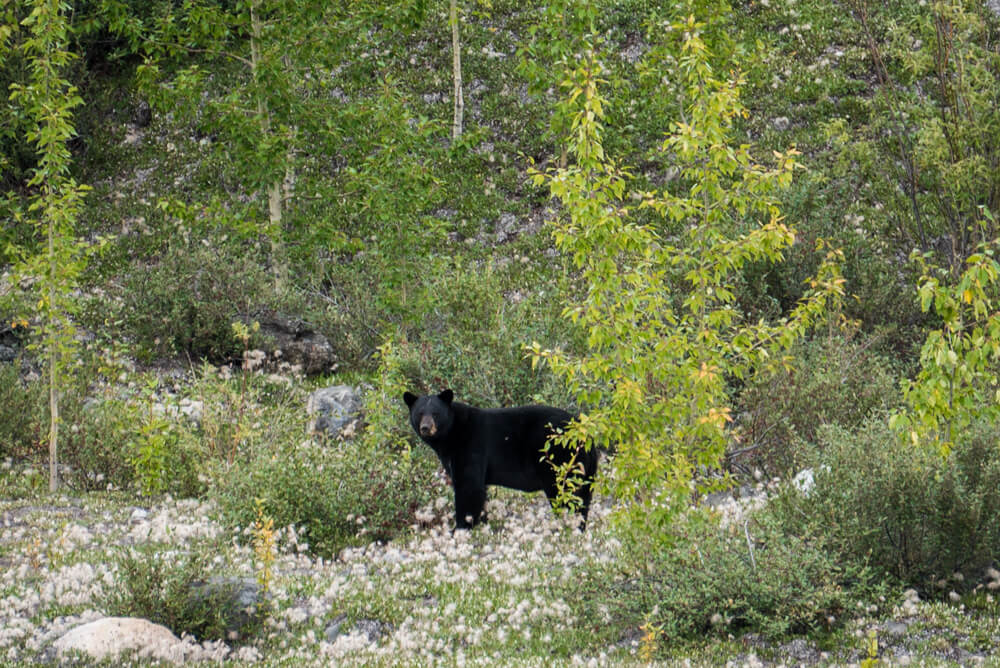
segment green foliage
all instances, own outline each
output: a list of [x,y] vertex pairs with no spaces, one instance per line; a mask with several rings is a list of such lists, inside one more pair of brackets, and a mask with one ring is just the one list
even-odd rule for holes
[[758,466],[768,477],[801,471],[803,452],[816,443],[822,425],[835,424],[850,430],[857,428],[869,417],[895,408],[898,401],[898,371],[893,360],[876,348],[879,342],[876,337],[865,339],[845,331],[836,332],[797,344],[790,352],[792,358],[788,365],[750,379],[738,395],[738,419],[734,431],[735,440],[726,455],[730,469],[749,474]]
[[[834,426],[823,429],[816,455],[811,460],[816,485],[805,495],[790,487],[774,504],[784,526],[794,535],[820,533],[839,563],[866,565],[928,593],[940,595],[975,584],[975,580],[1000,552],[1000,528],[994,520],[1000,512],[1000,463],[994,422],[978,422],[956,441],[948,457],[941,457],[933,448],[917,447],[899,439],[879,415],[854,432]],[[965,583],[947,580],[944,591],[935,583],[956,573],[968,575]]]
[[713,521],[691,521],[675,527],[677,540],[670,548],[649,552],[642,545],[626,544],[626,562],[637,575],[626,581],[608,584],[606,572],[589,573],[586,588],[606,606],[612,619],[645,619],[672,639],[754,632],[770,638],[828,629],[852,604],[859,591],[851,592],[844,584],[864,574],[855,567],[839,563],[812,534],[796,534],[786,531],[766,513],[759,513],[745,523],[721,527]]
[[395,342],[390,339],[378,347],[378,369],[374,387],[365,393],[364,402],[364,412],[367,424],[365,429],[364,438],[369,447],[380,447],[399,452],[409,459],[409,430],[408,421],[401,423],[399,419],[399,407],[402,395],[410,388],[408,381],[401,369],[401,359]]
[[589,289],[583,301],[567,308],[563,314],[587,332],[587,353],[577,357],[531,345],[535,361],[544,359],[585,406],[593,407],[560,438],[574,444],[613,444],[618,447],[609,487],[617,497],[628,500],[623,511],[630,527],[651,541],[666,539],[668,524],[688,501],[693,472],[719,465],[727,443],[730,414],[727,378],[746,379],[762,366],[777,361],[808,328],[821,319],[842,294],[841,279],[832,253],[804,298],[788,317],[776,322],[745,323],[735,307],[730,277],[751,261],[778,261],[795,236],[782,221],[774,200],[775,193],[788,184],[796,163],[794,150],[776,156],[777,164],[770,168],[753,160],[748,146],[730,146],[733,122],[744,114],[738,95],[739,81],[718,79],[709,64],[707,47],[700,37],[701,26],[692,16],[672,27],[688,105],[685,120],[673,123],[662,148],[679,165],[682,184],[673,191],[635,193],[640,205],[683,229],[680,238],[663,236],[655,227],[631,222],[625,196],[627,173],[605,154],[602,143],[605,101],[600,92],[602,67],[591,51],[566,75],[569,98],[576,105],[570,149],[575,165],[535,177],[536,184],[546,183],[568,212],[568,221],[555,225],[554,240],[580,272]]
[[67,48],[69,37],[69,23],[60,0],[38,0],[31,4],[29,15],[20,22],[28,30],[21,46],[30,75],[29,83],[12,83],[10,98],[30,121],[26,139],[35,146],[37,162],[26,185],[34,191],[27,213],[37,216],[35,222],[46,239],[47,247],[43,253],[27,256],[17,270],[22,277],[34,279],[38,295],[36,309],[42,321],[40,347],[45,351],[49,386],[50,421],[49,430],[49,487],[53,491],[59,486],[58,467],[59,395],[69,357],[75,347],[75,330],[68,316],[76,306],[70,295],[85,264],[83,250],[87,245],[74,239],[74,227],[87,187],[76,183],[70,172],[72,158],[68,144],[75,135],[72,119],[73,110],[84,101],[65,77],[65,71],[74,56]]
[[104,603],[109,615],[142,618],[167,627],[177,635],[190,634],[200,641],[217,640],[229,640],[227,625],[245,611],[237,609],[236,584],[231,587],[215,586],[199,591],[199,586],[220,575],[215,560],[217,551],[207,546],[200,546],[184,552],[166,549],[162,545],[148,544],[121,549],[116,558],[119,585],[111,588]]
[[158,395],[156,379],[135,377],[136,381],[146,386],[146,392],[137,396],[125,395],[107,385],[107,379],[92,359],[77,368],[62,403],[62,417],[70,426],[63,434],[62,460],[68,470],[66,482],[71,488],[85,490],[105,490],[111,488],[134,491],[147,495],[166,493],[182,498],[201,496],[206,485],[199,480],[206,454],[199,443],[181,437],[184,432],[175,403]]
[[[519,49],[519,72],[529,83],[529,90],[537,95],[560,84],[560,70],[573,55],[585,48],[594,48],[595,23],[601,13],[601,3],[576,0],[559,0],[544,5],[540,12],[539,20],[530,27],[528,40]],[[575,108],[571,102],[564,99],[556,102],[546,130],[547,137],[553,139],[557,146],[563,146],[570,131]],[[565,153],[561,162],[565,164]]]
[[12,457],[17,458],[28,456],[40,442],[43,429],[41,412],[44,400],[44,389],[39,382],[29,383],[23,379],[19,363],[0,364],[0,458]]
[[957,271],[979,242],[997,236],[996,224],[984,218],[982,206],[995,211],[1000,207],[1000,195],[995,186],[1000,175],[1000,123],[995,112],[1000,88],[1000,56],[989,45],[996,37],[995,21],[984,4],[959,0],[907,5],[889,9],[865,0],[848,2],[861,33],[878,81],[877,94],[865,104],[869,122],[851,142],[844,145],[866,182],[861,189],[863,206],[873,236],[886,236],[908,253],[913,248],[936,253],[938,261]]
[[162,255],[149,266],[136,266],[125,279],[122,294],[122,316],[126,329],[146,356],[185,353],[196,358],[205,358],[218,361],[236,357],[240,351],[240,344],[232,335],[232,322],[256,308],[264,308],[274,302],[265,272],[250,249],[237,247],[221,238],[213,237],[204,241],[190,237],[181,229],[178,237],[171,241]]
[[[571,399],[550,374],[536,369],[524,358],[522,343],[529,340],[564,341],[568,335],[555,316],[561,306],[555,286],[532,284],[535,276],[526,266],[513,291],[504,272],[491,264],[469,264],[452,260],[452,271],[426,277],[423,288],[421,317],[407,333],[407,340],[400,342],[399,354],[402,373],[423,389],[435,392],[450,386],[462,400],[481,405],[511,405],[540,401],[562,405]],[[512,279],[519,272],[516,266],[509,270]]]
[[[135,470],[130,461],[134,425],[138,415],[134,408],[123,401],[116,401],[109,397],[88,397],[86,383],[90,379],[85,371],[67,387],[68,391],[61,406],[62,419],[71,426],[63,432],[61,461],[68,469],[65,482],[69,488],[90,491],[113,489],[130,490],[134,482]],[[39,407],[44,412],[44,405]]]
[[178,446],[178,435],[172,423],[163,413],[157,414],[155,407],[155,382],[151,386],[148,404],[148,410],[136,428],[130,457],[141,493],[148,496],[156,495],[167,489],[167,466],[169,453],[176,450]]
[[[907,435],[914,444],[929,441],[937,444],[944,456],[972,423],[982,420],[997,422],[1000,418],[1000,386],[997,374],[997,363],[1000,359],[1000,314],[997,310],[1000,285],[1000,263],[994,258],[999,242],[980,244],[978,251],[967,258],[964,271],[955,283],[948,281],[946,272],[937,272],[921,258],[924,268],[918,291],[922,310],[927,312],[932,306],[943,326],[928,333],[920,354],[921,370],[913,381],[903,381],[903,394],[909,410],[893,416],[891,423]],[[992,214],[986,212],[986,217],[992,221]]]
[[436,165],[448,159],[435,144],[443,131],[442,125],[413,114],[405,97],[392,80],[383,81],[375,98],[347,106],[342,113],[338,127],[330,130],[332,140],[336,146],[347,145],[351,162],[341,176],[338,191],[334,196],[338,206],[322,215],[323,224],[310,233],[313,241],[331,241],[342,250],[363,251],[365,270],[377,276],[374,295],[380,308],[395,320],[413,310],[412,295],[426,275],[441,270],[437,259],[447,242],[445,223],[427,212],[442,201]]
[[273,443],[269,449],[240,461],[238,466],[216,468],[213,492],[228,523],[235,526],[250,526],[256,519],[254,500],[261,499],[266,513],[280,527],[291,525],[302,528],[314,553],[329,557],[344,547],[377,540],[387,541],[405,531],[413,522],[413,511],[430,501],[435,490],[432,479],[437,463],[429,449],[418,449],[408,458],[404,452],[370,446],[358,439],[323,446],[310,441],[298,443]]

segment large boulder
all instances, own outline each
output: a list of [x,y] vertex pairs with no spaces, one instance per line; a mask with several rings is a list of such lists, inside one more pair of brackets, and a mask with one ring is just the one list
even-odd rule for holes
[[162,660],[174,661],[176,656],[176,648],[182,641],[165,627],[141,618],[107,617],[73,628],[54,642],[53,646],[57,659],[67,659],[71,652],[79,652],[89,656],[98,661],[114,657],[123,652],[136,651],[142,657],[154,658]]
[[310,432],[324,434],[333,438],[351,435],[360,419],[360,414],[362,403],[359,393],[355,388],[347,385],[338,385],[315,390],[308,398],[306,408],[307,412],[312,418],[310,424]]
[[255,319],[260,323],[260,332],[268,343],[266,352],[271,356],[279,356],[281,360],[300,366],[305,374],[310,375],[322,374],[331,371],[335,364],[336,358],[333,348],[328,339],[303,320],[273,312],[258,315]]

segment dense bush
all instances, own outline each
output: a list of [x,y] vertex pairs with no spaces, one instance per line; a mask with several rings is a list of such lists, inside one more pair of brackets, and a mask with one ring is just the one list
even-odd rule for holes
[[[900,440],[881,417],[872,418],[856,431],[832,426],[821,430],[819,445],[812,459],[816,486],[806,495],[791,489],[773,503],[788,530],[797,533],[822,532],[828,545],[841,563],[869,564],[884,574],[897,577],[908,585],[939,594],[972,585],[1000,555],[1000,527],[995,520],[1000,514],[1000,459],[995,425],[981,424],[944,459],[934,447],[920,447]],[[965,581],[949,580],[954,573],[963,573]],[[935,585],[948,578],[946,590]]]
[[561,289],[543,267],[527,264],[503,268],[488,260],[466,260],[455,256],[431,267],[421,281],[407,286],[405,300],[405,317],[387,318],[370,297],[370,283],[377,278],[369,275],[363,264],[353,268],[361,273],[355,274],[345,266],[328,270],[328,278],[335,281],[329,292],[336,299],[319,318],[320,326],[331,334],[348,365],[362,365],[362,356],[377,361],[376,348],[382,344],[386,331],[393,331],[394,354],[412,389],[437,391],[449,385],[463,401],[487,405],[511,405],[539,400],[567,406],[569,397],[547,370],[534,370],[525,356],[524,346],[536,340],[551,345],[566,345],[571,329],[559,318]]
[[198,586],[219,575],[218,566],[213,560],[214,552],[204,547],[180,553],[175,550],[164,550],[163,546],[147,545],[121,550],[117,559],[120,586],[111,587],[104,603],[109,615],[142,618],[167,627],[177,635],[190,634],[200,641],[213,640],[226,640],[233,620],[247,612],[238,609],[238,598],[234,595],[237,584],[204,588],[199,593]]
[[821,337],[801,344],[793,351],[790,366],[752,379],[742,391],[739,398],[739,429],[742,439],[738,445],[730,448],[731,464],[738,470],[744,471],[755,466],[772,475],[782,475],[799,469],[804,450],[816,442],[818,430],[825,425],[834,424],[850,429],[857,427],[872,413],[892,408],[899,400],[896,363],[878,351],[875,339]]
[[124,281],[123,310],[125,328],[146,355],[174,355],[179,353],[218,361],[232,358],[241,346],[233,335],[232,323],[255,308],[271,303],[267,271],[255,254],[223,240],[201,243],[197,240],[177,239],[151,266],[135,266]]
[[535,370],[525,355],[524,346],[538,339],[554,346],[564,342],[570,329],[556,317],[562,305],[535,289],[518,301],[505,294],[502,279],[492,266],[479,267],[458,267],[451,275],[435,277],[427,288],[428,304],[418,330],[414,330],[407,346],[399,349],[403,371],[429,391],[452,387],[461,400],[482,405],[507,405],[527,403],[540,396],[547,402],[567,405],[568,395],[548,370]]
[[0,457],[23,457],[35,451],[37,444],[41,441],[43,430],[41,410],[44,400],[44,388],[41,383],[24,381],[19,363],[0,363]]
[[60,418],[68,428],[60,429],[60,460],[68,469],[64,474],[64,482],[72,488],[84,490],[103,490],[110,487],[130,490],[135,480],[135,470],[131,464],[130,458],[136,415],[133,408],[123,401],[88,397],[85,387],[74,387],[74,393],[65,395],[60,406]]
[[642,619],[661,629],[667,638],[692,637],[712,631],[723,635],[738,631],[752,631],[771,637],[829,627],[851,603],[851,594],[842,584],[860,575],[845,568],[810,533],[795,535],[782,529],[774,519],[761,512],[745,525],[720,527],[714,523],[693,523],[677,527],[674,544],[666,550],[650,550],[639,544],[626,545],[635,578],[610,584],[605,581],[607,574],[597,575],[591,585],[595,598],[605,600],[611,618]]
[[434,483],[433,475],[438,463],[428,448],[415,449],[409,457],[404,453],[369,447],[358,440],[323,445],[308,441],[298,444],[275,444],[274,449],[232,468],[220,467],[215,478],[215,493],[225,519],[232,525],[245,528],[255,521],[255,499],[262,499],[267,514],[278,527],[293,525],[304,528],[312,551],[326,557],[346,546],[377,540],[388,540],[412,525],[414,511],[444,489]]

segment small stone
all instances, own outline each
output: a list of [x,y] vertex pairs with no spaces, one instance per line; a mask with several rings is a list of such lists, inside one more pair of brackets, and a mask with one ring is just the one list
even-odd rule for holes
[[356,621],[352,630],[362,633],[366,635],[370,643],[375,643],[389,630],[389,626],[385,623],[377,620],[371,620],[364,619]]
[[885,627],[885,633],[890,636],[895,637],[900,637],[905,635],[908,629],[908,624],[896,621],[888,621]]
[[327,642],[334,643],[339,636],[341,628],[347,617],[344,613],[336,617],[325,629],[325,637]]

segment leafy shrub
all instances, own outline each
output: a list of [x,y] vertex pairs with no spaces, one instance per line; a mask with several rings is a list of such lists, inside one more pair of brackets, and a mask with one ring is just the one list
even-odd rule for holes
[[[125,405],[97,400],[89,391],[94,375],[94,365],[82,357],[75,366],[75,372],[69,375],[60,402],[60,417],[63,424],[59,436],[59,460],[65,468],[63,480],[72,487],[87,490],[105,489],[109,484],[125,489],[132,483],[132,472],[128,459],[129,446],[128,427],[134,417]],[[48,421],[48,387],[44,380],[25,381],[17,364],[0,364],[0,455],[30,459],[40,466],[45,455],[43,443],[47,439]]]
[[60,407],[61,420],[70,428],[60,429],[59,455],[61,463],[69,468],[63,480],[71,487],[88,491],[103,490],[111,486],[120,489],[129,489],[135,481],[135,471],[130,460],[132,448],[132,430],[136,416],[134,410],[126,402],[109,399],[96,399],[83,391],[64,394]]
[[217,471],[215,492],[225,519],[237,527],[247,527],[256,520],[255,499],[263,499],[266,513],[280,527],[291,525],[304,528],[313,552],[328,557],[344,547],[374,540],[389,540],[412,524],[414,511],[442,490],[435,488],[432,475],[437,463],[428,448],[415,449],[411,456],[381,448],[367,447],[359,439],[325,446],[309,441],[292,445],[281,445],[230,468],[220,466]]
[[742,453],[731,457],[731,464],[740,470],[758,466],[770,473],[781,475],[797,469],[804,448],[816,442],[818,430],[824,425],[837,424],[849,429],[856,428],[871,414],[891,408],[899,396],[894,362],[877,351],[872,339],[860,341],[844,337],[823,337],[799,344],[792,352],[791,366],[751,379],[740,395],[739,428],[742,441],[733,451]]
[[186,353],[197,358],[224,360],[234,357],[239,347],[232,333],[232,323],[253,307],[269,303],[269,284],[266,272],[254,255],[231,243],[201,243],[181,240],[171,244],[161,257],[150,266],[135,266],[125,281],[123,312],[126,329],[146,355]]
[[[198,480],[199,467],[203,458],[192,442],[181,442],[174,438],[176,430],[170,421],[152,413],[149,403],[111,392],[102,380],[97,360],[84,350],[73,366],[60,400],[60,417],[63,424],[59,434],[59,456],[64,482],[72,488],[91,491],[106,489],[109,485],[119,489],[129,489],[138,482],[149,493],[169,492],[180,497],[197,496],[205,486]],[[24,381],[17,365],[0,365],[0,456],[26,458],[40,465],[46,455],[43,446],[48,426],[48,399],[46,383],[42,380]]]
[[110,615],[143,618],[168,628],[177,635],[190,634],[199,640],[226,640],[232,621],[246,612],[238,609],[235,581],[232,586],[197,587],[218,574],[218,566],[213,563],[214,552],[204,548],[182,553],[151,544],[129,548],[118,555],[117,562],[120,585],[111,589],[104,604]]
[[595,596],[604,600],[612,619],[642,620],[662,630],[667,637],[691,637],[714,631],[724,635],[738,630],[756,632],[771,637],[810,631],[828,626],[830,617],[837,618],[851,604],[851,594],[842,584],[860,573],[846,571],[811,534],[793,535],[764,513],[759,513],[745,525],[722,527],[712,522],[675,523],[674,544],[665,550],[650,550],[646,544],[626,543],[626,554],[637,577],[609,585],[606,573],[598,574],[590,584]]
[[166,418],[151,413],[149,404],[119,397],[94,398],[83,395],[83,400],[63,401],[62,418],[71,427],[60,431],[60,459],[70,469],[66,481],[70,486],[87,490],[104,490],[110,485],[120,489],[130,489],[134,486],[146,494],[170,493],[181,498],[199,496],[205,488],[198,478],[203,459],[202,454],[192,443],[179,441],[176,427]]
[[37,382],[27,382],[22,379],[19,363],[0,363],[0,457],[23,457],[34,451],[43,431],[41,409],[45,400],[43,385]]
[[[874,417],[854,431],[832,425],[821,430],[819,445],[811,461],[815,472],[815,486],[807,496],[790,489],[773,503],[788,531],[795,533],[821,532],[838,560],[869,565],[914,587],[934,592],[933,582],[959,572],[969,576],[964,582],[971,583],[1000,555],[1000,528],[995,520],[1000,512],[1000,462],[995,425],[980,422],[965,440],[957,444],[946,459],[933,447],[918,447],[900,440],[881,417]],[[962,587],[959,582],[948,582],[949,589]]]
[[458,266],[450,271],[434,277],[427,286],[427,305],[421,323],[412,329],[408,341],[397,348],[403,373],[430,391],[452,387],[463,401],[485,405],[507,405],[528,403],[540,396],[547,402],[567,405],[570,397],[547,369],[535,369],[525,356],[524,346],[532,341],[545,341],[558,346],[567,337],[569,328],[557,317],[562,305],[535,291],[519,302],[504,295],[504,279],[495,267]]
[[544,268],[527,264],[504,268],[489,262],[452,257],[429,266],[427,274],[406,287],[405,317],[392,317],[371,300],[370,285],[377,277],[364,275],[370,270],[352,264],[362,275],[331,268],[328,277],[336,280],[336,301],[318,318],[322,326],[338,343],[338,352],[349,367],[381,360],[376,351],[385,342],[384,333],[391,330],[396,364],[409,383],[408,389],[440,390],[449,385],[465,401],[487,405],[507,405],[530,402],[538,399],[567,406],[568,394],[547,370],[535,370],[525,357],[524,345],[534,340],[564,346],[571,328],[558,317],[564,304],[558,297],[561,291]]

